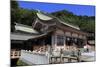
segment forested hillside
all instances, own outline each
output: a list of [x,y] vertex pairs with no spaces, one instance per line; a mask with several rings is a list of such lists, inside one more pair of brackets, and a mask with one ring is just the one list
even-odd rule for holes
[[[51,14],[57,17],[66,23],[71,23],[79,26],[81,30],[86,32],[90,32],[94,33],[95,31],[95,17],[93,16],[78,16],[66,10],[62,10],[57,12],[51,13]],[[30,10],[24,9],[19,7],[18,3],[15,1],[11,1],[11,31],[15,30],[14,29],[14,24],[15,22],[29,25],[32,25],[32,22],[35,20],[36,16],[36,12],[38,11],[34,10]]]
[[71,23],[77,25],[81,28],[81,30],[88,32],[95,32],[95,17],[93,16],[78,16],[66,10],[61,10],[63,11],[57,11],[59,12],[51,13],[63,21],[65,21],[65,23]]

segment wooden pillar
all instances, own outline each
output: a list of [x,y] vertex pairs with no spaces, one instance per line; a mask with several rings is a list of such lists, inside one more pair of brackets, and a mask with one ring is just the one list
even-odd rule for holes
[[66,36],[64,31],[64,49],[66,49]]
[[54,35],[53,34],[51,40],[52,38],[51,42],[52,40],[52,46],[54,50],[56,46],[56,36]]
[[87,43],[87,39],[85,35],[84,42],[86,45]]
[[53,49],[56,49],[57,45],[57,36],[56,34],[54,40],[55,38],[55,48]]

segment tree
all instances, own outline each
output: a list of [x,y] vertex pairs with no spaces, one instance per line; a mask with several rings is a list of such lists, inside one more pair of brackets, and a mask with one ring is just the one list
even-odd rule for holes
[[17,2],[18,1],[11,1],[11,32],[13,32],[15,28],[14,27],[14,22],[15,22],[19,21],[20,17],[19,10],[19,6]]
[[19,23],[32,26],[32,24],[36,17],[36,12],[38,11],[34,10],[29,10],[21,8],[19,6],[17,1],[11,1],[11,32],[13,32],[15,30],[14,25],[15,27],[15,22],[18,23]]

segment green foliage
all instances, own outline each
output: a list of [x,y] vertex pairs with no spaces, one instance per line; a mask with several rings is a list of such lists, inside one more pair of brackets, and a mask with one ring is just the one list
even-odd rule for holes
[[36,11],[34,10],[32,10],[20,9],[20,22],[18,23],[27,24],[25,25],[30,25],[31,26],[33,21],[36,19]]
[[20,66],[27,66],[29,65],[20,60],[18,60],[17,65]]
[[31,25],[34,20],[35,20],[36,16],[35,12],[36,14],[36,10],[29,10],[21,8],[19,8],[17,2],[15,1],[11,1],[11,6],[14,6],[12,7],[11,8],[11,21],[13,25],[14,23],[15,22],[24,24]]
[[19,10],[19,6],[17,2],[15,1],[11,1],[11,31],[14,31],[14,22],[18,22],[20,18]]
[[18,1],[11,1],[11,32],[15,31],[14,30],[14,28],[15,22],[23,24],[30,25],[31,26],[33,21],[34,21],[36,17],[36,12],[38,11],[34,10],[29,10],[21,8],[19,8],[19,6],[17,2]]
[[60,11],[52,13],[52,14],[60,19],[66,23],[71,23],[80,27],[80,29],[86,32],[93,32],[91,33],[95,32],[95,17],[93,16],[79,16],[75,15],[72,13],[65,10],[61,10],[63,11]]
[[11,8],[17,9],[19,6],[17,2],[18,1],[11,1]]

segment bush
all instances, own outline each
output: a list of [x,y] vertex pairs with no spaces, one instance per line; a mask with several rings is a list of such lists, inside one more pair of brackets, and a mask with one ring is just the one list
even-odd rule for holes
[[28,64],[27,64],[21,60],[18,60],[17,65],[20,66],[28,66]]

